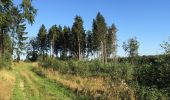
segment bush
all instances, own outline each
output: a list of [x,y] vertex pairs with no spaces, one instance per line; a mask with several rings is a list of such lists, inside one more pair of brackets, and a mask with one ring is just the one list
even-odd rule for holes
[[113,81],[125,80],[127,82],[132,80],[133,78],[133,74],[134,70],[133,72],[133,66],[131,64],[127,63],[118,63],[120,64],[115,64],[111,65],[114,67],[112,67],[111,76]]
[[149,86],[153,86],[159,89],[166,88],[170,87],[170,64],[164,63],[160,64],[157,64],[159,65],[153,64],[146,64],[139,66],[134,69],[136,70],[135,73],[136,71],[135,75],[137,79],[137,80],[140,84],[141,85]]
[[112,75],[115,79],[116,77],[122,79],[123,79],[127,81],[131,79],[132,79],[133,67],[128,63],[123,63],[119,64],[113,63],[112,62],[104,64],[99,61],[76,61],[72,60],[68,61],[63,61],[55,59],[48,58],[50,59],[46,59],[48,60],[42,62],[41,65],[46,68],[53,68],[54,70],[58,70],[60,72],[64,74],[66,73],[75,75],[88,76],[108,76]]
[[166,91],[162,91],[155,88],[147,87],[142,87],[137,91],[138,95],[137,93],[138,97],[136,98],[139,100],[169,100],[169,99],[168,95]]
[[[72,60],[68,61],[63,61],[55,59],[49,58],[47,60],[40,63],[42,67],[48,68],[52,68],[55,70],[59,71],[60,73],[67,74],[78,75],[88,77],[86,76],[90,76],[111,77],[112,78],[109,84],[115,82],[119,83],[119,82],[123,81],[130,86],[132,86],[137,89],[137,94],[136,94],[140,100],[142,99],[151,100],[155,100],[159,99],[166,100],[170,94],[168,96],[167,93],[170,93],[170,56],[168,55],[162,55],[160,56],[152,56],[144,57],[146,56],[134,58],[136,59],[135,60],[132,65],[130,61],[128,58],[127,58],[119,60],[121,62],[116,63],[114,62],[110,62],[105,64],[99,61],[76,61]],[[126,92],[122,92],[121,94],[122,98],[128,95]]]

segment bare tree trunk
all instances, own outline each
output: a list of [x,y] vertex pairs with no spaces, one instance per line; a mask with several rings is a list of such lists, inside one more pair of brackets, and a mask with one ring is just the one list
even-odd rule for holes
[[50,52],[49,51],[50,54],[49,55],[52,59],[52,42],[50,40],[50,50],[49,48]]
[[48,56],[48,49],[46,47],[46,55],[45,59],[47,60]]
[[107,50],[106,43],[106,39],[104,42],[104,63],[107,63]]
[[54,44],[55,40],[54,42],[54,37],[53,35],[52,46],[52,58],[54,58],[54,47],[55,49]]
[[80,43],[78,43],[78,60],[82,59],[81,58],[81,51],[80,53],[81,46],[80,48]]
[[43,62],[45,59],[45,54],[43,49]]
[[3,44],[2,39],[2,33],[0,33],[0,59],[2,56],[2,42]]
[[0,57],[1,59],[3,53],[2,50],[3,52],[2,42],[3,44],[2,39],[2,35],[0,35]]
[[104,53],[103,42],[101,40],[101,60],[104,64]]
[[0,39],[0,57],[2,57],[4,53],[4,44],[3,41],[4,43],[4,38],[3,34],[4,34],[2,29],[1,28]]

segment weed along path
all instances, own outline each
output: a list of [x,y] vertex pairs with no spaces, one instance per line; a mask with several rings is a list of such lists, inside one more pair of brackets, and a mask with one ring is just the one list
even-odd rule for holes
[[15,65],[13,73],[15,74],[16,78],[15,85],[14,83],[13,90],[13,95],[11,97],[12,100],[72,100],[76,98],[76,96],[69,90],[63,87],[55,82],[39,76],[33,72],[32,71],[32,64],[30,63],[20,63]]

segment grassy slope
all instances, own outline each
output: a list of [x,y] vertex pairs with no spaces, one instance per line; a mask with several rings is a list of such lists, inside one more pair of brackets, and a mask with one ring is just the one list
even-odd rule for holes
[[15,86],[14,87],[12,100],[68,100],[73,99],[75,98],[74,94],[70,91],[62,87],[61,87],[54,82],[49,80],[48,79],[37,76],[36,74],[31,71],[31,67],[32,67],[31,63],[21,63],[17,65],[16,65],[15,69],[14,67],[16,78]]
[[[76,75],[64,74],[57,72],[59,71],[54,71],[54,70],[49,68],[46,69],[42,67],[38,66],[39,67],[34,67],[34,72],[35,72],[41,76],[45,76],[51,80],[55,80],[55,81],[63,86],[68,88],[75,92],[79,98],[80,99],[88,99],[86,100],[93,99],[101,99],[114,100],[120,96],[119,93],[122,92],[122,94],[125,93],[129,93],[128,95],[131,100],[134,100],[134,93],[128,85],[124,81],[114,82],[114,85],[112,82],[110,78],[111,77],[107,77],[103,78],[99,76],[91,77],[84,77]],[[38,65],[33,65],[36,66]]]
[[0,100],[9,100],[11,97],[13,89],[14,84],[16,79],[14,74],[10,71],[2,70],[0,70]]

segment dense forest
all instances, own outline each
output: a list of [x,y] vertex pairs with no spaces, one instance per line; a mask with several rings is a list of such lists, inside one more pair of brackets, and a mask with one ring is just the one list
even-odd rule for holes
[[[34,24],[37,11],[31,4],[32,0],[22,0],[21,5],[15,5],[12,0],[1,0],[0,5],[0,74],[7,73],[12,76],[16,76],[12,82],[16,85],[12,85],[14,88],[12,93],[14,100],[23,99],[37,100],[42,99],[50,100],[59,99],[98,100],[170,100],[170,40],[160,43],[160,45],[165,51],[162,55],[140,56],[138,55],[138,51],[140,44],[135,36],[124,42],[120,45],[129,56],[123,57],[119,57],[117,54],[118,41],[117,34],[118,28],[114,23],[110,26],[108,26],[103,15],[99,11],[96,15],[92,23],[92,30],[84,30],[84,22],[81,16],[76,15],[72,26],[51,25],[51,26],[48,30],[43,23],[40,27],[36,37],[27,37],[28,32],[26,32],[26,24]],[[24,82],[24,89],[19,90],[20,83]],[[26,55],[26,59],[21,62],[21,55]],[[0,83],[7,82],[3,80],[3,76],[0,75]],[[36,89],[30,90],[29,86]],[[50,93],[47,93],[43,90],[50,91]],[[25,92],[24,96],[21,91]],[[33,91],[34,95],[29,91]],[[4,98],[0,95],[0,99]],[[59,92],[61,92],[62,96],[60,95]],[[2,87],[0,86],[3,90],[3,84]],[[25,96],[26,94],[30,95]]]

